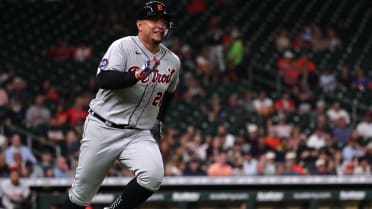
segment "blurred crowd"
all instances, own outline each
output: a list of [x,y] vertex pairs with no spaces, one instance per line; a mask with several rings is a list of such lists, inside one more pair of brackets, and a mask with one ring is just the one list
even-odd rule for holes
[[[281,54],[274,67],[274,72],[282,75],[281,84],[285,87],[278,93],[272,93],[272,89],[260,88],[247,88],[240,92],[232,92],[225,97],[207,90],[208,85],[232,83],[237,85],[248,80],[249,55],[255,52],[251,51],[248,35],[241,32],[238,26],[232,24],[227,26],[223,25],[221,17],[211,15],[205,33],[200,34],[200,41],[195,44],[173,35],[164,43],[180,56],[183,73],[174,103],[182,101],[199,103],[200,117],[210,126],[207,132],[200,128],[200,124],[188,124],[185,129],[180,129],[169,120],[159,144],[163,156],[166,176],[241,176],[264,175],[371,175],[372,153],[372,111],[363,111],[363,117],[352,117],[350,108],[345,108],[339,99],[326,100],[324,95],[331,95],[344,89],[353,89],[371,94],[372,90],[372,83],[365,69],[355,66],[344,65],[339,68],[317,65],[306,52],[309,49],[313,51],[343,49],[345,39],[339,31],[331,28],[322,30],[314,24],[306,25],[293,37],[289,37],[285,29],[279,31],[272,44]],[[27,78],[17,74],[17,70],[10,64],[0,68],[0,119],[2,128],[0,138],[0,177],[9,177],[11,171],[17,171],[23,177],[73,177],[77,161],[84,120],[88,112],[89,101],[93,98],[97,90],[94,74],[80,86],[64,87],[47,79],[34,91]],[[74,48],[69,47],[64,39],[44,51],[44,55],[61,62],[73,58],[80,62],[88,62],[95,52],[92,47],[84,43]],[[113,15],[111,23],[104,23],[99,10],[92,30],[96,32],[111,29],[119,17]],[[132,172],[116,161],[108,176],[132,176]],[[196,15],[205,8],[200,1],[189,1],[188,8],[191,15]],[[233,126],[243,126],[245,131],[229,132]],[[129,29],[119,27],[115,27],[120,33]],[[235,8],[231,6],[226,12],[231,12]],[[27,133],[33,133],[31,141]]]

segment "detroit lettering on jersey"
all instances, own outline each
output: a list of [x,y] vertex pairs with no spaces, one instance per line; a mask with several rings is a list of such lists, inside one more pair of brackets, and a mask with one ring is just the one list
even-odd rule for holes
[[[154,71],[151,75],[144,79],[139,82],[145,83],[147,83],[150,81],[153,83],[163,83],[167,84],[171,82],[172,77],[176,71],[177,70],[173,68],[169,68],[167,69],[168,73],[161,74],[159,70]],[[131,66],[130,68],[129,66],[128,72],[140,71],[142,69],[138,66]]]
[[99,115],[112,123],[123,124],[142,129],[151,129],[156,120],[163,95],[167,92],[174,92],[179,81],[180,62],[179,58],[164,45],[160,43],[160,50],[155,54],[148,51],[143,45],[137,36],[127,36],[113,42],[102,58],[97,70],[97,73],[104,70],[115,70],[124,72],[141,70],[149,59],[156,58],[160,63],[156,70],[150,74],[146,79],[139,81],[134,85],[127,88],[112,90],[99,89],[95,98],[90,102],[90,108]]

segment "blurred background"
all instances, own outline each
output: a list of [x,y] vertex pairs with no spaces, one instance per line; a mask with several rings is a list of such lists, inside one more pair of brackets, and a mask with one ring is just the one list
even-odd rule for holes
[[[371,168],[372,160],[372,1],[364,0],[170,0],[166,1],[175,26],[165,44],[181,58],[182,71],[176,96],[167,115],[163,138],[159,145],[162,151],[167,179],[163,190],[144,207],[153,208],[327,208],[371,208],[372,190]],[[26,182],[30,190],[21,208],[59,208],[76,168],[83,125],[90,101],[97,91],[95,76],[98,64],[108,46],[116,39],[137,33],[135,25],[136,16],[145,1],[133,0],[0,0],[0,174],[2,186],[1,193],[4,200],[7,182],[13,174]],[[108,175],[113,181],[89,207],[98,208],[108,204],[120,185],[133,175],[127,168],[116,162]],[[178,194],[188,189],[195,191]],[[221,192],[213,197],[213,191]],[[294,193],[303,190],[309,193]]]

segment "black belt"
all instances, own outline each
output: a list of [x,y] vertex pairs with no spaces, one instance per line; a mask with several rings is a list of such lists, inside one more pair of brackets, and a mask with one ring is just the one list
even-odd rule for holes
[[134,127],[129,126],[131,125],[123,124],[116,124],[109,121],[105,119],[104,118],[93,111],[91,110],[89,110],[90,114],[98,119],[104,123],[108,126],[113,128],[122,129],[138,129]]

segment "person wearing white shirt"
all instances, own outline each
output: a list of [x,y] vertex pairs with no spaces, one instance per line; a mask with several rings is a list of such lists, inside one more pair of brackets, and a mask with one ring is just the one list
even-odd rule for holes
[[349,124],[350,122],[350,118],[349,114],[346,110],[342,109],[340,104],[339,101],[335,101],[330,109],[328,109],[326,113],[331,122],[334,123],[340,118],[343,117],[346,119],[346,123]]
[[6,209],[16,209],[20,208],[24,209],[29,208],[28,199],[30,196],[31,192],[29,186],[20,180],[20,175],[17,170],[12,170],[10,173],[9,179],[4,181],[1,185],[2,197],[2,202]]
[[326,146],[326,142],[325,142],[327,135],[323,130],[319,129],[318,129],[311,135],[309,137],[307,141],[307,147],[312,148],[318,150]]
[[372,138],[372,112],[366,112],[365,115],[365,119],[359,123],[358,124],[356,128],[357,132],[359,133],[361,137],[366,138]]

